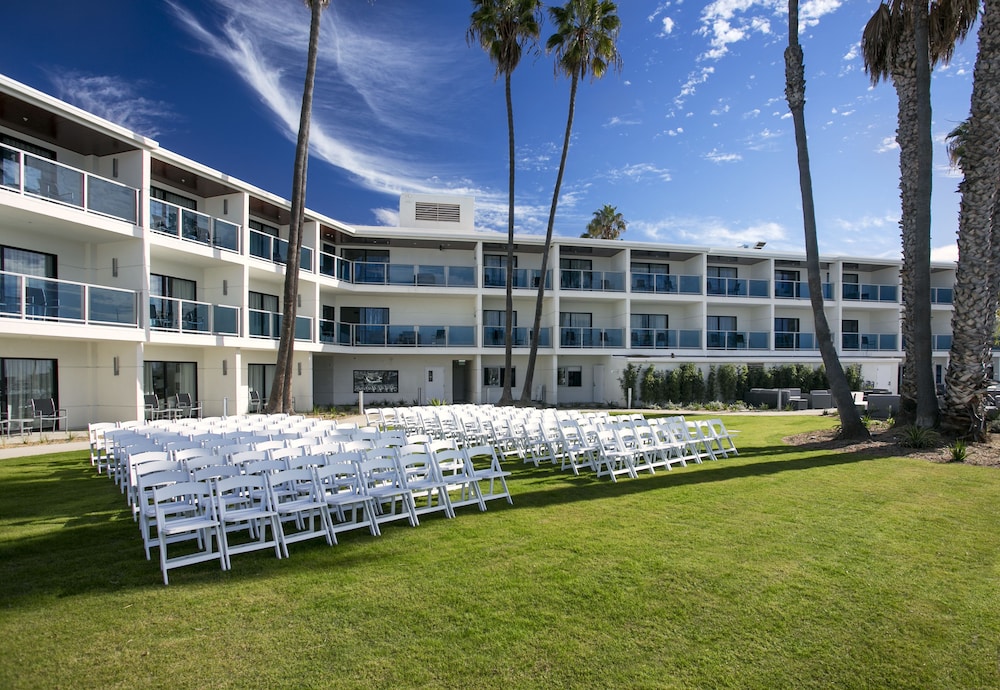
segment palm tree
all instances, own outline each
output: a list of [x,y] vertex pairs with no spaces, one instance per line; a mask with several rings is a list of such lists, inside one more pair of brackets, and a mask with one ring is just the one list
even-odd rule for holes
[[512,387],[513,279],[515,180],[515,147],[514,124],[511,90],[511,74],[518,65],[524,48],[535,43],[540,36],[541,11],[542,7],[541,0],[473,0],[473,10],[467,35],[467,42],[478,42],[489,55],[496,67],[495,78],[504,75],[508,130],[508,164],[509,168],[508,221],[508,236],[506,270],[505,355],[503,389],[499,403],[504,405],[513,403]]
[[953,295],[952,342],[946,379],[945,403],[942,424],[947,431],[980,440],[986,432],[982,397],[991,357],[997,307],[1000,300],[1000,233],[996,226],[998,204],[1000,200],[1000,160],[997,155],[1000,144],[1000,84],[997,71],[1000,66],[1000,16],[994,3],[988,2],[985,7],[979,31],[979,48],[976,61],[969,119],[952,132],[948,149],[952,162],[962,169],[964,176],[959,188],[961,193],[958,240],[959,258]]
[[555,73],[571,77],[569,109],[560,162],[554,188],[541,260],[541,269],[534,314],[531,347],[521,395],[521,403],[530,403],[533,377],[537,354],[547,270],[556,212],[571,136],[578,83],[580,79],[590,75],[592,79],[603,77],[609,67],[619,72],[621,68],[621,59],[616,44],[621,24],[616,4],[609,0],[569,0],[563,7],[550,7],[548,11],[556,29],[546,42],[546,51],[555,53]]
[[861,43],[865,69],[874,84],[891,79],[898,97],[897,139],[900,149],[901,230],[903,265],[901,280],[904,311],[902,334],[905,357],[898,420],[927,428],[936,424],[938,412],[932,368],[932,345],[930,323],[930,241],[932,161],[930,74],[932,63],[950,61],[956,43],[965,37],[975,18],[978,0],[938,0],[928,5],[926,0],[890,0],[881,4],[864,29]]
[[581,237],[604,239],[618,239],[627,229],[627,225],[622,214],[617,211],[617,207],[605,204],[602,208],[594,212],[593,217]]
[[303,91],[293,171],[288,249],[285,267],[282,319],[275,371],[266,408],[267,413],[292,412],[291,373],[293,368],[294,344],[300,258],[303,239],[303,230],[310,124],[322,11],[329,5],[330,0],[304,0],[311,12],[310,29],[305,80]]
[[838,356],[824,309],[814,202],[804,114],[805,96],[805,86],[803,54],[798,35],[798,0],[789,0],[788,6],[789,26],[789,45],[785,52],[786,96],[793,119],[798,160],[800,187],[802,201],[808,285],[818,344],[831,388],[832,395],[840,416],[842,437],[849,439],[867,439],[870,435],[861,418],[853,399],[852,393]]

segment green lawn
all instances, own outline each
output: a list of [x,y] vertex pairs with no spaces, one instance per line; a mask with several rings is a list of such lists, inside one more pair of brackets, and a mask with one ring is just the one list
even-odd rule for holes
[[290,545],[291,559],[277,560],[270,551],[235,556],[229,573],[207,563],[171,571],[170,587],[163,587],[157,561],[146,562],[139,533],[115,485],[94,474],[84,453],[0,461],[0,688],[371,687],[1000,688],[1000,474],[995,469],[802,450],[782,444],[781,437],[836,423],[828,417],[727,417],[727,426],[739,429],[740,457],[613,483],[545,467],[513,466],[514,506],[492,501],[486,513],[463,507],[455,520],[428,516],[416,530],[400,523],[384,527],[381,539],[358,531],[331,548],[321,541]]

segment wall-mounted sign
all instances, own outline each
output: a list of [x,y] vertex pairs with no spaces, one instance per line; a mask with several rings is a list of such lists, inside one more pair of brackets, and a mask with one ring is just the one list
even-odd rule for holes
[[359,392],[374,393],[398,393],[399,389],[398,380],[398,370],[354,370],[353,375],[353,390],[355,393]]

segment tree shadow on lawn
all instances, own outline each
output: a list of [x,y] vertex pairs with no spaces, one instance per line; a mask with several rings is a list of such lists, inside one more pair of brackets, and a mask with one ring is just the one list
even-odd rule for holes
[[[13,478],[18,500],[0,510],[0,519],[10,525],[31,529],[32,524],[62,522],[61,529],[0,541],[0,579],[9,584],[0,593],[0,607],[11,607],[44,594],[63,596],[161,586],[157,549],[153,548],[151,561],[145,559],[138,527],[118,487],[105,476],[97,476],[85,456],[47,460],[58,464],[42,478]],[[740,448],[740,455],[674,469],[640,473],[638,479],[622,478],[617,483],[586,470],[578,476],[547,462],[536,469],[531,463],[506,463],[514,493],[514,506],[502,501],[491,501],[488,513],[528,507],[554,505],[663,489],[850,464],[900,455],[887,448],[882,452],[838,452],[837,441],[798,445],[777,445]],[[294,557],[277,568],[260,560],[222,575],[212,562],[175,571],[171,579],[185,580],[176,574],[189,572],[199,584],[237,577],[272,576],[295,564]],[[305,557],[299,567],[332,567],[326,557]],[[365,551],[355,548],[339,553],[350,562],[366,561]],[[356,530],[338,537],[345,544],[372,538]],[[330,549],[321,539],[294,545],[299,552],[315,541],[317,548]],[[52,492],[58,483],[62,498],[53,501]],[[406,526],[394,537],[405,538]],[[65,482],[71,483],[71,491],[65,492]]]
[[[605,477],[598,478],[593,471],[584,471],[578,476],[547,463],[537,468],[530,464],[520,468],[507,467],[512,471],[511,481],[531,481],[535,484],[543,484],[550,479],[560,478],[566,485],[557,489],[545,488],[516,493],[514,507],[522,503],[540,506],[643,492],[675,486],[689,486],[744,478],[767,476],[785,472],[807,470],[869,461],[881,458],[899,457],[899,453],[887,449],[883,452],[838,452],[838,447],[849,448],[852,443],[835,441],[793,446],[748,447],[739,449],[740,455],[716,460],[706,460],[699,464],[689,462],[687,467],[675,466],[673,470],[657,469],[655,474],[640,470],[637,480],[621,476],[616,483]],[[792,459],[780,459],[780,455],[800,455],[804,452],[809,455]],[[771,460],[757,461],[760,457],[775,457]]]

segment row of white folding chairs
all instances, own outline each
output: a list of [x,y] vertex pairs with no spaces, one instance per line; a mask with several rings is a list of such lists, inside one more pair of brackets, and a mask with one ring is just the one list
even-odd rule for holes
[[[170,487],[175,485],[206,486],[205,481],[194,480],[179,470],[164,470],[140,474],[140,522],[147,559],[152,545],[158,545],[165,584],[169,568],[219,557],[223,568],[229,568],[231,553],[274,546],[277,555],[287,554],[287,542],[321,535],[323,530],[312,527],[312,513],[308,530],[298,518],[296,532],[289,538],[281,522],[303,505],[318,513],[330,544],[336,543],[336,532],[367,526],[377,537],[380,523],[404,518],[417,527],[420,513],[440,511],[453,518],[455,507],[474,504],[485,510],[485,500],[503,498],[512,503],[502,469],[491,446],[462,449],[449,445],[420,444],[409,448],[392,448],[352,462],[333,462],[307,468],[221,476],[209,480],[215,491],[192,500],[191,495]],[[313,489],[292,491],[273,487],[279,478],[306,476],[300,473],[312,473]],[[171,540],[197,538],[198,552],[170,559],[166,551]],[[254,538],[235,547],[227,544],[227,528],[243,529],[244,522]],[[271,527],[272,539],[267,541],[265,519]],[[178,515],[189,522],[174,522],[171,515]],[[212,545],[212,529],[219,547],[214,551]],[[264,482],[270,495],[264,495]],[[480,484],[489,486],[485,493]]]

